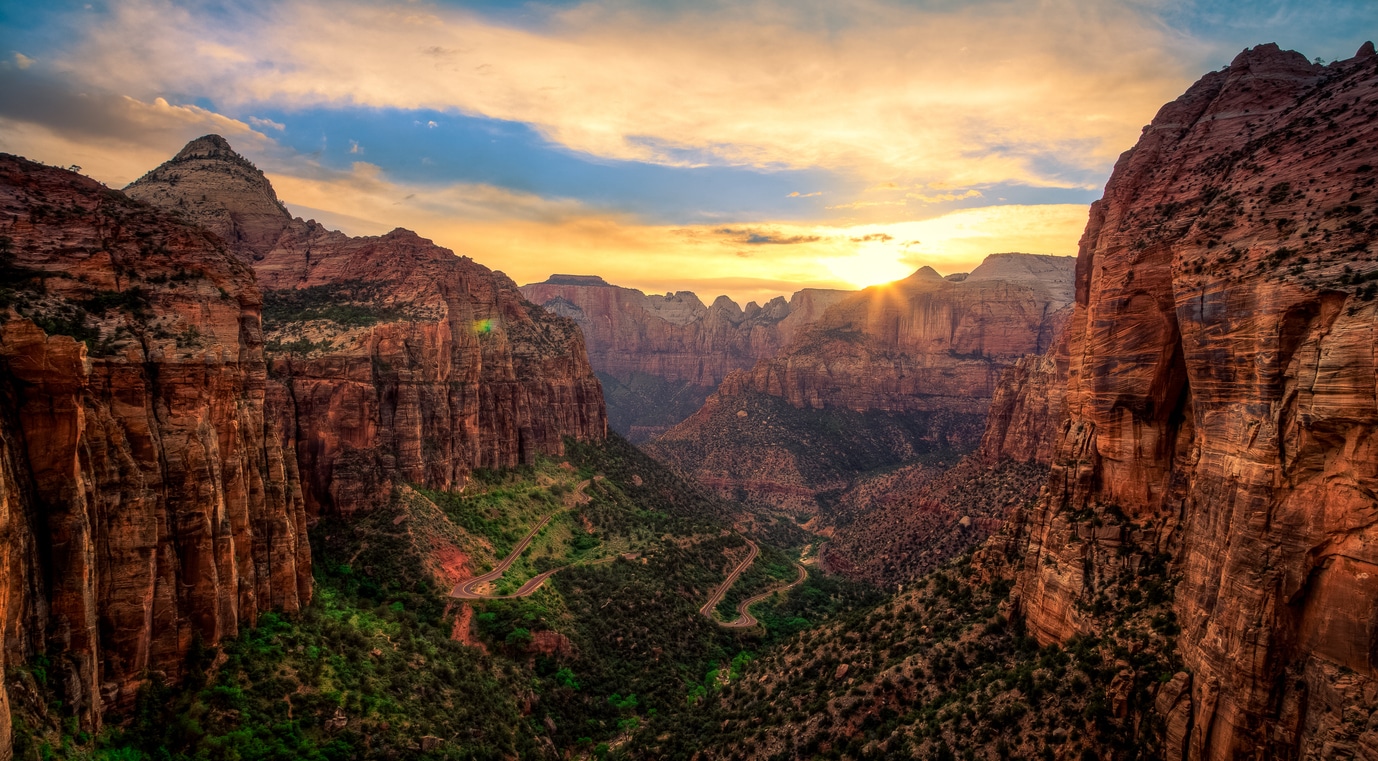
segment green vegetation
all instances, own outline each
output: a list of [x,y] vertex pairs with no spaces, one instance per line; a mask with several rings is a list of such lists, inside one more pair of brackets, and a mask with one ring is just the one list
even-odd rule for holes
[[281,290],[264,290],[263,297],[262,317],[265,332],[281,328],[289,324],[315,320],[326,320],[347,328],[366,327],[380,322],[396,320],[404,316],[402,310],[379,303],[381,291],[380,285],[361,281],[351,281],[343,283]]
[[[1138,569],[1095,579],[1083,604],[1094,608],[1101,628],[1061,646],[1040,647],[1004,608],[1017,558],[989,557],[979,565],[968,555],[931,574],[910,589],[879,606],[845,615],[821,628],[804,630],[764,651],[743,669],[741,680],[697,695],[692,705],[662,719],[654,731],[639,732],[626,749],[626,757],[691,758],[707,747],[712,757],[833,758],[866,759],[973,758],[1159,758],[1160,718],[1152,713],[1152,690],[1181,670],[1169,639],[1177,632],[1169,603],[1174,582],[1164,558],[1128,544],[1112,549],[1116,557],[1138,556],[1138,562],[1101,563],[1096,567]],[[1099,518],[1106,523],[1122,520],[1109,510]]]
[[[343,521],[326,519],[312,529],[316,600],[298,616],[269,615],[218,650],[194,648],[182,687],[150,683],[126,724],[114,723],[94,738],[59,720],[60,705],[21,711],[20,759],[323,759],[366,758],[478,759],[540,757],[551,749],[616,758],[631,738],[668,727],[665,717],[685,709],[696,687],[711,695],[743,678],[758,647],[800,628],[799,621],[820,622],[874,600],[872,593],[836,580],[813,582],[769,604],[769,628],[743,631],[722,628],[697,612],[722,575],[729,554],[744,551],[746,541],[712,513],[734,511],[664,470],[618,437],[596,445],[570,444],[569,466],[546,458],[526,468],[476,473],[462,494],[402,489],[393,503]],[[528,598],[459,602],[448,598],[447,564],[459,548],[475,573],[507,552],[539,519],[557,513],[501,582],[512,586],[547,567],[565,567]],[[764,578],[789,570],[789,555],[770,549],[762,566]],[[23,677],[38,690],[47,677],[42,661],[33,663]],[[588,502],[582,505],[577,488],[585,480]]]

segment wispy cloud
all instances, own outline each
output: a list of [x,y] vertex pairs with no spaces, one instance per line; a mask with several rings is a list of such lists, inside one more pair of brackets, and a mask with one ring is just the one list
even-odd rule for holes
[[265,118],[261,118],[250,115],[247,119],[248,123],[261,129],[272,129],[278,131],[284,131],[287,125]]

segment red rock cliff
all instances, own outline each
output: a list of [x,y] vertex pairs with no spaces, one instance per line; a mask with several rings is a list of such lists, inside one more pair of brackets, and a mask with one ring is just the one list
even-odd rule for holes
[[[0,524],[0,621],[4,661],[15,666],[43,651],[52,661],[50,679],[86,729],[98,726],[104,709],[131,707],[138,688],[150,674],[176,681],[194,639],[212,644],[255,622],[263,610],[296,611],[312,597],[304,508],[291,457],[284,457],[281,441],[291,437],[265,411],[266,369],[259,318],[261,297],[250,270],[216,238],[80,176],[8,156],[0,156]],[[5,687],[0,687],[0,749],[9,750]]]
[[1123,543],[1175,558],[1179,649],[1187,670],[1159,694],[1158,707],[1167,718],[1167,756],[1194,759],[1375,757],[1378,753],[1378,457],[1378,364],[1375,359],[1378,276],[1378,59],[1367,44],[1358,57],[1325,67],[1267,44],[1244,52],[1225,70],[1208,74],[1156,116],[1134,148],[1122,156],[1085,230],[1078,258],[1076,307],[1068,338],[1067,426],[1056,451],[1049,496],[1030,517],[1031,540],[1016,595],[1032,632],[1045,643],[1095,628],[1088,606],[1101,582],[1136,567],[1140,554],[1117,551]]
[[758,360],[774,356],[801,328],[850,292],[809,288],[793,295],[790,301],[778,296],[763,307],[751,302],[744,310],[725,296],[706,307],[691,291],[649,296],[637,290],[610,285],[597,276],[554,275],[547,282],[522,286],[522,293],[530,300],[577,321],[585,335],[591,363],[596,370],[626,381],[637,372],[713,388],[732,370],[748,368]]
[[194,140],[178,156],[129,186],[127,193],[216,229],[252,265],[265,292],[265,329],[273,379],[268,392],[281,419],[295,426],[297,455],[310,512],[364,510],[391,494],[393,486],[409,482],[440,488],[460,487],[473,469],[529,463],[538,453],[561,454],[565,435],[588,441],[606,434],[604,403],[576,325],[527,302],[510,279],[402,229],[380,237],[353,238],[287,215],[264,176],[215,135]]
[[795,293],[788,301],[779,296],[762,307],[753,302],[744,309],[723,295],[707,307],[691,292],[647,296],[640,291],[611,285],[598,276],[555,275],[543,283],[522,286],[525,297],[579,323],[587,342],[590,362],[603,381],[610,425],[638,443],[653,438],[692,414],[729,372],[749,368],[759,360],[773,356],[803,328],[818,318],[826,308],[852,292],[809,288]]

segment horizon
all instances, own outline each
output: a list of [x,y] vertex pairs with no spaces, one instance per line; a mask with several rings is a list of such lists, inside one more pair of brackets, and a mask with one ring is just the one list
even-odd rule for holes
[[291,213],[358,236],[404,227],[527,285],[559,273],[593,274],[648,294],[691,290],[707,303],[721,293],[742,306],[809,288],[856,289],[900,279],[927,265],[944,275],[971,270],[991,252],[1075,255],[1090,203],[1099,197],[1113,165],[1159,108],[1246,48],[1273,42],[1323,62],[1349,58],[1378,26],[1378,9],[1358,0],[1315,3],[1055,2],[1032,8],[1009,2],[689,3],[583,2],[515,3],[181,3],[137,0],[121,3],[64,3],[0,12],[6,44],[0,71],[0,150],[58,166],[74,165],[111,187],[124,187],[202,134],[219,133],[267,175]]

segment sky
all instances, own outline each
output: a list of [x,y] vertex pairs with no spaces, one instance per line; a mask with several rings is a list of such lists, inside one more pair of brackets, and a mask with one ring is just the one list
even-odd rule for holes
[[556,273],[593,275],[650,292],[693,290],[708,303],[718,294],[759,302],[806,287],[856,288],[897,279],[926,264],[945,274],[971,270],[988,253],[1012,251],[1074,255],[1090,203],[1098,198],[1118,155],[1131,146],[1158,108],[1247,47],[1270,41],[1325,61],[1347,58],[1378,33],[1378,2],[1371,0],[595,0],[588,2],[358,2],[347,0],[32,2],[0,0],[0,150],[80,171],[115,188],[126,185],[200,135],[217,132],[265,172],[292,213],[360,236],[405,227],[527,284]]

